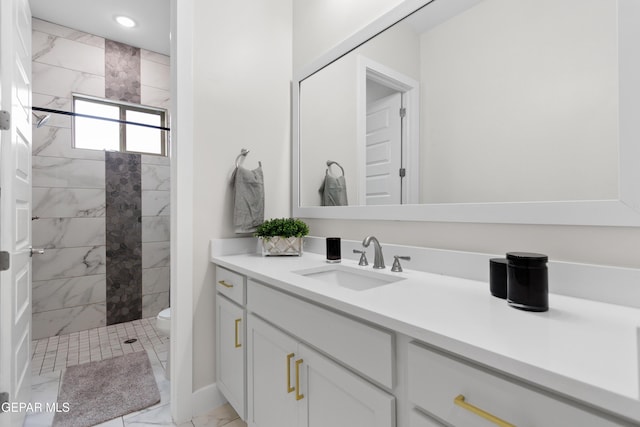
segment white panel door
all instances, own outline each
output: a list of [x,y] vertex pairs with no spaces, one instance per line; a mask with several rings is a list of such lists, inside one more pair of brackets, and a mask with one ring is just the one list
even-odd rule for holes
[[217,384],[220,390],[243,420],[246,418],[245,409],[245,351],[246,347],[244,330],[245,324],[244,312],[243,308],[235,304],[218,293],[216,297],[216,368]]
[[300,356],[296,361],[295,375],[299,380],[301,387],[300,393],[304,396],[300,401],[299,409],[299,427],[394,427],[396,418],[394,397],[304,345],[299,343]]
[[297,405],[295,384],[294,365],[297,354],[297,341],[253,315],[249,315],[247,322],[247,341],[248,346],[247,361],[247,380],[248,405],[247,424],[252,427],[294,427],[298,426],[296,409]]
[[366,132],[366,205],[400,204],[402,191],[400,172],[402,165],[402,123],[400,113],[402,102],[402,94],[398,92],[394,94],[372,102],[367,105]]
[[[31,13],[27,0],[0,0],[0,80],[1,92],[0,109],[11,112],[11,125],[9,130],[0,131],[0,250],[8,252],[10,257],[10,268],[0,273],[0,392],[8,392],[10,402],[29,402],[31,385],[30,358],[31,328],[31,261],[30,257],[31,235]],[[7,412],[0,415],[0,426],[22,426],[25,412]]]

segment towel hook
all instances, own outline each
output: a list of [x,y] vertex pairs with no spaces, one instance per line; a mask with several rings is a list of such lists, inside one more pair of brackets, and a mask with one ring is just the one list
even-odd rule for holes
[[[239,163],[241,158],[246,157],[249,153],[251,151],[243,148],[242,147],[241,152],[236,158],[235,163],[236,170],[239,167]],[[262,166],[261,161],[258,162],[258,163],[261,168]]]
[[249,153],[250,151],[244,148],[242,148],[240,153],[236,158],[235,163],[235,167],[238,168],[239,166],[239,162],[242,157],[246,157]]
[[343,177],[345,175],[343,167],[337,162],[335,161],[329,160],[328,159],[326,163],[328,168],[330,168],[330,166],[334,164],[338,166],[341,169]]

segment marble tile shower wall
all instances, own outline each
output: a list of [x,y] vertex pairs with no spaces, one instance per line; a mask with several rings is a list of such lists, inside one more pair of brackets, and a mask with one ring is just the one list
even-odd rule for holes
[[[33,215],[40,218],[33,221],[33,246],[47,248],[45,254],[33,257],[33,339],[79,331],[106,325],[106,245],[105,152],[72,148],[70,117],[54,114],[45,126],[33,130]],[[37,19],[33,19],[33,105],[71,111],[71,92],[105,98],[105,39]],[[167,158],[142,155],[141,160],[142,317],[153,316],[169,304],[169,162]],[[170,100],[169,79],[169,57],[141,49],[140,59],[141,103],[168,109]]]
[[154,316],[161,310],[169,306],[169,294],[170,272],[169,268],[170,234],[170,167],[166,157],[143,155],[141,160],[142,176],[142,298],[142,314],[143,318]]

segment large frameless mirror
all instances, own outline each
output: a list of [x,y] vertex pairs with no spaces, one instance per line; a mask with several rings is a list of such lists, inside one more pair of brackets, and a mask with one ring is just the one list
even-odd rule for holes
[[622,225],[640,225],[637,207],[640,168],[637,159],[640,131],[632,115],[640,111],[638,35],[632,24],[640,15],[632,0],[437,0],[398,7],[303,70],[296,79],[294,98],[294,215],[303,217],[527,223]]

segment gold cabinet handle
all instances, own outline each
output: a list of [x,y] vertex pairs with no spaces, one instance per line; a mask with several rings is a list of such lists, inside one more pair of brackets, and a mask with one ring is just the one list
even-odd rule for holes
[[296,391],[296,400],[298,401],[304,398],[304,395],[299,393],[300,387],[299,383],[300,377],[299,368],[302,363],[303,363],[303,359],[297,359],[295,363],[296,383],[295,387]]
[[218,285],[219,284],[227,288],[233,288],[233,284],[230,284],[223,280],[219,280],[221,281],[218,281]]
[[240,342],[239,341],[239,325],[242,319],[241,318],[239,319],[235,319],[235,348],[239,348],[242,346]]
[[516,427],[516,426],[501,419],[473,405],[466,402],[463,394],[457,396],[454,400],[454,404],[455,404],[501,427]]
[[290,371],[291,363],[291,359],[296,355],[293,353],[291,353],[287,355],[286,359],[287,366],[286,370],[287,374],[287,393],[292,393],[295,389],[295,388],[291,386],[291,369]]

